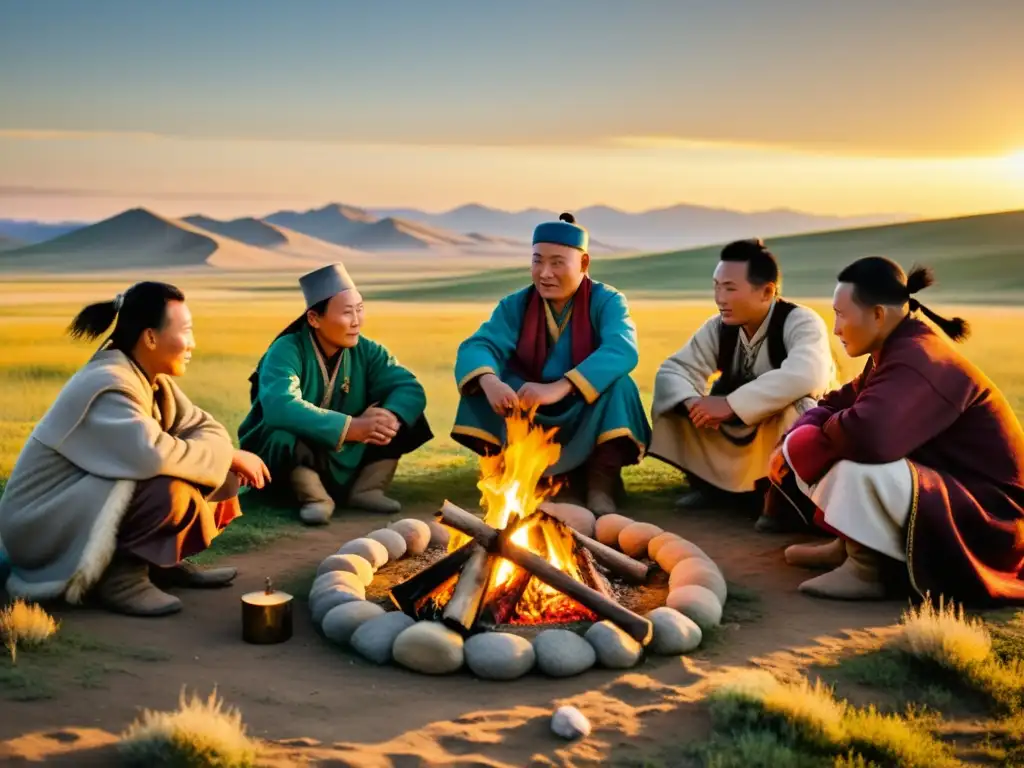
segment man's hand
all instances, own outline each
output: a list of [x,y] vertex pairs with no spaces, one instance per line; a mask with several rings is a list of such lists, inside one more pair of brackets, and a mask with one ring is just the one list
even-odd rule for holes
[[267,483],[271,482],[271,475],[263,460],[257,455],[247,451],[235,450],[230,470],[238,475],[243,485],[250,486],[261,490]]
[[787,474],[791,471],[785,458],[781,445],[773,451],[770,457],[768,468],[768,477],[771,482],[776,485],[780,485]]
[[494,374],[487,373],[480,377],[479,383],[493,411],[499,415],[505,415],[520,406],[519,399],[515,391]]
[[717,429],[720,424],[733,417],[735,413],[729,405],[725,397],[715,396],[709,396],[701,398],[689,407],[690,420],[698,428],[706,428]]
[[564,378],[557,381],[545,384],[541,383],[526,383],[522,385],[517,394],[521,407],[528,409],[537,406],[551,405],[559,402],[569,395],[573,389],[571,382]]
[[398,432],[400,425],[399,421],[395,415],[385,409],[371,406],[360,416],[352,419],[346,438],[346,442],[356,442],[374,445],[388,445]]

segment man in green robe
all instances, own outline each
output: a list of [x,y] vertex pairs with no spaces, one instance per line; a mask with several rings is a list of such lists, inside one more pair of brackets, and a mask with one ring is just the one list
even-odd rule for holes
[[361,335],[364,301],[342,264],[332,264],[302,276],[299,281],[306,301],[306,312],[279,334],[260,361],[251,378],[251,410],[238,429],[241,447],[263,458],[274,478],[286,478],[291,494],[299,502],[302,522],[313,525],[328,523],[338,502],[347,502],[347,506],[382,513],[398,513],[401,504],[385,495],[400,458],[433,438],[424,414],[426,395],[421,383],[383,346]]

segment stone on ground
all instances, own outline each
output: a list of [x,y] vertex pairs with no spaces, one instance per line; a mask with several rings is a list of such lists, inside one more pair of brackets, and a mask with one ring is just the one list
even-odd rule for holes
[[541,509],[573,529],[589,537],[594,537],[596,523],[596,517],[589,509],[575,504],[547,501],[540,505]]
[[561,629],[549,629],[541,632],[534,638],[533,645],[536,656],[537,668],[543,673],[552,677],[567,677],[580,674],[591,668],[596,662],[596,653],[593,647],[582,637],[572,631]]
[[702,631],[694,621],[673,608],[663,606],[650,611],[646,616],[653,624],[653,637],[647,648],[651,653],[659,655],[679,655],[688,653],[698,648],[702,640]]
[[362,557],[370,563],[375,571],[387,563],[389,555],[384,545],[377,541],[366,537],[362,537],[349,541],[338,550],[337,554],[354,554]]
[[453,673],[462,667],[464,660],[464,641],[462,636],[438,622],[420,621],[400,633],[394,642],[392,652],[395,662],[414,671],[431,675],[440,675]]
[[431,540],[431,529],[426,522],[413,518],[405,518],[392,523],[387,527],[397,532],[405,539],[408,554],[414,556],[423,553],[429,545]]
[[518,678],[529,672],[535,664],[536,656],[533,646],[526,638],[509,633],[499,632],[484,632],[470,637],[465,642],[465,658],[467,666],[478,677],[490,680],[510,680]]
[[357,628],[370,619],[383,615],[386,611],[377,604],[363,600],[343,603],[332,608],[325,615],[321,623],[321,628],[325,636],[330,640],[341,645],[346,645]]
[[656,563],[667,573],[671,573],[678,563],[688,558],[699,557],[710,559],[698,546],[684,539],[667,542],[658,552]]
[[674,567],[670,575],[669,584],[670,591],[682,586],[696,585],[705,587],[713,592],[721,605],[725,605],[727,597],[727,584],[717,565],[710,561],[703,558],[694,557],[683,560]]
[[593,624],[587,631],[584,637],[595,650],[598,663],[605,668],[616,669],[626,669],[635,666],[639,661],[642,655],[642,646],[635,640],[618,627],[609,621],[605,620]]
[[633,558],[641,558],[646,554],[649,543],[654,537],[663,533],[661,528],[650,523],[634,522],[621,530],[618,536],[618,545],[622,552]]
[[683,538],[677,534],[669,532],[664,532],[652,538],[648,544],[648,556],[651,561],[656,561],[658,553],[663,546],[671,541],[681,540]]
[[311,599],[310,604],[312,619],[315,624],[320,625],[328,612],[336,606],[351,602],[364,601],[365,595],[356,592],[344,585],[336,585],[321,591]]
[[313,602],[319,594],[336,587],[342,587],[359,595],[361,599],[365,598],[365,587],[359,576],[351,572],[339,570],[325,571],[313,581],[309,594],[309,602]]
[[407,548],[406,540],[402,534],[397,531],[392,529],[382,528],[367,534],[367,538],[377,541],[384,546],[387,551],[388,561],[396,561],[402,558],[406,554]]
[[666,605],[678,611],[692,620],[705,632],[709,629],[720,624],[722,616],[722,606],[713,592],[705,587],[694,585],[690,585],[681,587],[670,592],[666,600]]
[[591,726],[587,718],[575,707],[564,706],[555,711],[551,721],[551,729],[557,735],[565,739],[570,740],[581,737],[586,737],[591,732]]
[[342,571],[351,573],[357,576],[364,586],[369,586],[373,579],[374,569],[370,562],[358,555],[350,554],[340,555],[336,554],[329,556],[322,561],[317,570],[317,577],[329,571]]
[[429,528],[431,533],[428,548],[447,548],[450,537],[450,531],[446,526],[436,521],[432,520],[427,522]]
[[391,662],[393,645],[397,636],[417,622],[409,616],[399,611],[391,611],[363,622],[350,637],[350,646],[365,659],[379,665],[383,665]]
[[597,519],[595,529],[595,535],[598,541],[608,546],[617,547],[618,543],[618,536],[622,530],[633,522],[631,519],[619,514],[608,514]]

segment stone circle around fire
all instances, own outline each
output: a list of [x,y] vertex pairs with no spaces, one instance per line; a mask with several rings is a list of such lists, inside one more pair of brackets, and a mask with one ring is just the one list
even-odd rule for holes
[[623,670],[637,665],[646,655],[671,656],[687,654],[699,648],[705,631],[720,624],[727,595],[726,580],[717,565],[698,545],[649,523],[637,522],[617,513],[596,518],[588,509],[570,504],[546,502],[540,508],[564,524],[636,559],[652,561],[669,576],[669,591],[664,605],[644,614],[653,626],[653,635],[646,648],[609,620],[594,622],[583,635],[566,628],[545,628],[531,639],[500,630],[475,633],[467,637],[436,621],[418,621],[398,610],[387,610],[365,597],[376,572],[388,564],[432,548],[447,549],[450,531],[443,525],[411,518],[402,519],[347,542],[321,562],[307,600],[312,617],[327,640],[352,650],[365,659],[379,665],[393,663],[426,675],[452,674],[466,668],[480,679],[513,680],[534,671],[553,677],[576,676],[595,666]]

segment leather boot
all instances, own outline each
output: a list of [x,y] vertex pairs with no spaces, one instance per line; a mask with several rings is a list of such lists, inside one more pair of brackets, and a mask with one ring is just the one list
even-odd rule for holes
[[587,478],[587,507],[596,517],[617,513],[615,496],[620,478],[618,471],[611,473],[604,467],[593,467],[588,467]]
[[348,501],[348,506],[373,512],[388,514],[393,514],[401,511],[401,504],[385,495],[388,488],[393,478],[398,465],[398,459],[386,459],[371,463],[362,468],[351,490]]
[[300,504],[300,519],[307,525],[326,525],[330,520],[335,508],[335,503],[325,488],[322,481],[316,471],[310,467],[300,466],[294,468],[289,475],[292,488]]
[[183,561],[169,568],[158,568],[154,567],[150,569],[151,580],[158,586],[172,586],[190,588],[206,588],[227,586],[237,576],[237,569],[230,567],[211,568],[203,569],[188,561]]
[[824,544],[797,544],[787,547],[784,554],[786,562],[792,566],[810,569],[825,569],[829,570],[837,568],[843,564],[847,557],[846,545],[842,539],[837,538],[832,541]]
[[881,570],[882,561],[881,556],[860,544],[848,541],[845,546],[847,556],[842,565],[827,573],[802,583],[798,589],[806,594],[821,598],[843,600],[876,600],[883,599],[886,592]]
[[95,588],[95,595],[101,605],[109,610],[119,613],[138,616],[161,616],[181,611],[182,605],[179,599],[158,589],[149,578],[149,564],[141,559],[128,555],[116,555]]

